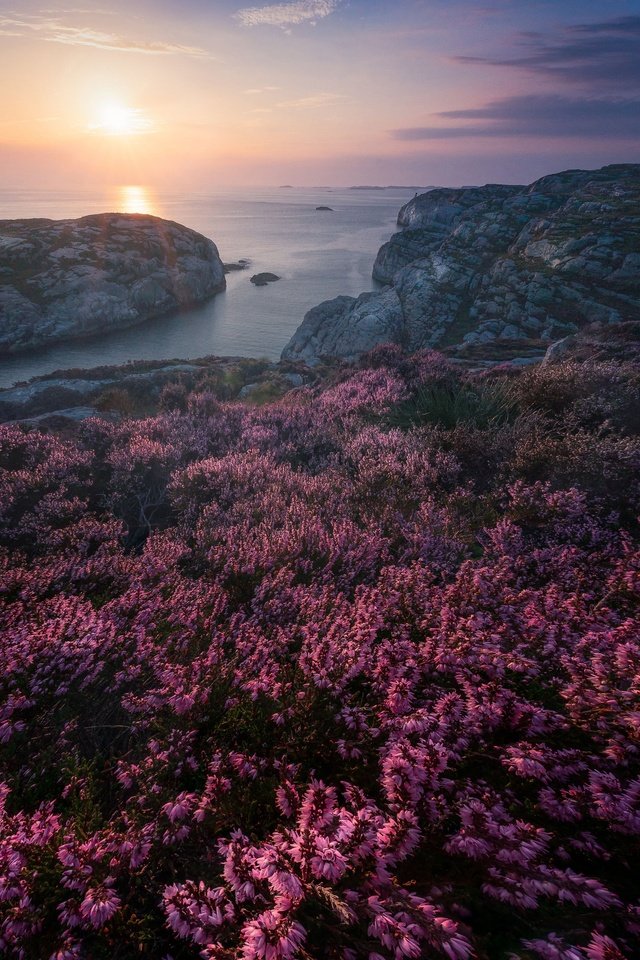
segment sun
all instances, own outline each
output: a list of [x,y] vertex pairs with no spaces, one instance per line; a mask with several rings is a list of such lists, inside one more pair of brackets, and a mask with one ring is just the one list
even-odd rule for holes
[[95,119],[90,125],[90,129],[111,136],[131,136],[149,132],[152,126],[151,122],[140,110],[116,101],[109,101],[102,104],[97,113]]

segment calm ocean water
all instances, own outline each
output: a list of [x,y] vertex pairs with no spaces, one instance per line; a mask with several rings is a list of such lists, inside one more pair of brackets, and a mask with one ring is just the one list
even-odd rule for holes
[[[101,195],[42,191],[0,191],[0,219],[36,217],[65,218],[112,210],[153,213],[194,228],[215,241],[225,263],[247,258],[252,262],[248,271],[228,274],[228,290],[205,305],[148,322],[137,327],[0,361],[0,387],[59,369],[121,363],[139,359],[193,358],[207,355],[264,357],[275,360],[309,308],[338,294],[355,295],[373,288],[371,271],[376,251],[394,230],[398,210],[414,193],[404,190],[368,191],[336,189],[258,189],[197,195],[155,196],[144,187],[127,187]],[[283,279],[267,287],[257,288],[248,281],[251,274],[263,271],[274,272]],[[315,211],[318,205],[330,205],[334,212]]]

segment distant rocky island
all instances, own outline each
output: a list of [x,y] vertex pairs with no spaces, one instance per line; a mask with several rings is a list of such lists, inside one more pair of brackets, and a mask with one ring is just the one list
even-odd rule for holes
[[436,187],[432,186],[400,185],[389,185],[385,186],[375,185],[356,185],[348,188],[350,190],[374,191],[397,190],[405,190],[426,191],[436,189]]
[[14,353],[93,334],[126,328],[181,308],[207,300],[226,286],[225,270],[214,243],[197,232],[173,222],[146,215],[109,213],[68,220],[29,219],[0,221],[0,354]]
[[263,272],[254,275],[250,278],[250,282],[256,286],[261,287],[276,282],[281,279],[279,276],[270,272]]
[[548,345],[592,324],[617,324],[640,320],[640,164],[611,165],[595,171],[571,170],[547,176],[527,186],[494,184],[456,189],[438,188],[418,196],[401,208],[398,218],[399,231],[378,252],[372,275],[384,288],[355,298],[343,296],[324,302],[310,311],[282,353],[283,359],[313,362],[326,356],[352,360],[379,344],[393,342],[409,351],[432,346],[460,358],[476,355],[501,357],[508,347],[512,354],[542,356]]

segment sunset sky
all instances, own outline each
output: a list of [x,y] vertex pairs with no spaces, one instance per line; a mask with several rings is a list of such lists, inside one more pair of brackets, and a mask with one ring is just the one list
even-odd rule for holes
[[524,182],[558,168],[640,160],[640,0],[303,0],[254,6],[231,0],[73,0],[57,6],[54,0],[0,2],[0,164],[3,186],[54,187],[133,182],[178,189],[240,184],[451,184],[502,181]]

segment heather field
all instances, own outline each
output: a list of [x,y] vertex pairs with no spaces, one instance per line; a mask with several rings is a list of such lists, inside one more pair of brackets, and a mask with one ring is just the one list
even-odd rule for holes
[[0,953],[21,960],[361,960],[632,960],[640,955],[640,631],[638,627],[640,472],[640,366],[636,361],[567,361],[534,368],[463,372],[432,352],[405,357],[393,348],[378,348],[356,368],[332,368],[314,384],[272,398],[266,388],[245,402],[230,398],[216,378],[170,383],[150,406],[112,419],[91,419],[59,430],[0,426],[0,744]]

